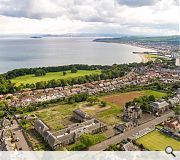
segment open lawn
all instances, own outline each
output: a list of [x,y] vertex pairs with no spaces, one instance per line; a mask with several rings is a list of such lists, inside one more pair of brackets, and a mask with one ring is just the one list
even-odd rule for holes
[[107,124],[112,125],[119,124],[121,121],[120,115],[121,115],[123,111],[122,108],[115,105],[111,105],[111,108],[108,109],[98,113],[96,116],[97,118]]
[[67,74],[64,76],[63,77],[63,72],[50,72],[45,74],[47,75],[43,76],[37,77],[33,74],[22,76],[17,77],[11,80],[11,82],[16,84],[17,86],[21,84],[21,83],[24,84],[28,84],[28,83],[30,84],[42,81],[47,81],[55,79],[55,80],[59,79],[63,79],[66,80],[72,78],[74,78],[87,75],[94,74],[99,74],[102,72],[99,70],[91,70],[93,71],[87,70],[78,70],[78,72],[76,73],[71,73],[70,71],[66,71]]
[[138,141],[135,141],[139,144],[143,144],[144,147],[152,151],[158,150],[162,151],[168,146],[172,146],[175,151],[180,151],[180,142],[158,131],[154,131],[150,133],[136,140]]
[[142,91],[134,91],[130,92],[122,93],[115,94],[101,97],[102,100],[115,105],[123,107],[124,106],[126,102],[131,101],[135,98],[137,98],[141,96],[149,95],[153,95],[157,98],[161,98],[167,95],[166,94],[166,93],[161,92],[157,91],[149,90],[144,90]]
[[35,111],[34,114],[35,114],[47,124],[53,131],[57,131],[63,128],[68,127],[66,126],[72,123],[70,120],[70,119],[72,115],[73,109],[74,111],[77,107],[77,105],[73,104],[75,105],[57,105],[53,107],[46,108],[38,111]]
[[149,95],[147,96],[154,95],[156,99],[157,97],[158,99],[163,97],[167,95],[168,94],[163,92],[151,90],[144,90],[139,92],[144,94],[145,95]]
[[149,60],[154,60],[159,57],[158,55],[148,54],[144,54],[145,57]]

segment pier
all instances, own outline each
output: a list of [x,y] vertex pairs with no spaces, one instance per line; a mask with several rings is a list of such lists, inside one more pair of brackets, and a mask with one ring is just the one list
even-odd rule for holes
[[133,54],[153,54],[156,55],[161,53],[159,52],[133,52]]

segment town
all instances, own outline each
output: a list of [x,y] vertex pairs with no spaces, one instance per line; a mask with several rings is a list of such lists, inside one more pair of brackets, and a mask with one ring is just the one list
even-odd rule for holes
[[[29,89],[24,89],[18,92],[4,94],[0,95],[0,100],[3,106],[4,103],[8,109],[4,114],[1,121],[0,140],[0,150],[5,151],[22,150],[26,151],[33,150],[87,150],[91,151],[102,150],[123,150],[127,151],[144,150],[162,150],[164,146],[158,148],[154,148],[143,141],[153,134],[156,139],[157,134],[168,138],[168,144],[171,142],[175,150],[180,150],[179,146],[180,134],[180,119],[179,115],[180,95],[180,88],[178,84],[180,81],[180,71],[179,66],[175,66],[175,60],[173,69],[164,67],[162,60],[157,60],[145,66],[135,67],[128,73],[125,76],[116,78],[96,81],[81,84],[69,85],[63,87],[59,87],[33,90]],[[119,102],[122,94],[141,94],[127,100],[118,107],[116,100]],[[54,119],[59,119],[62,115],[62,124]],[[53,113],[57,111],[57,109],[61,111],[53,117]],[[43,118],[42,114],[49,114],[47,118]],[[51,126],[49,118],[52,119],[51,123],[57,127]],[[35,109],[30,110],[31,106],[36,106]],[[10,110],[14,110],[14,114],[10,114]],[[65,108],[66,102],[69,107]],[[110,115],[111,121],[107,120]],[[77,99],[82,96],[84,98]],[[61,110],[64,106],[65,110]],[[144,92],[142,95],[142,89]],[[113,100],[113,95],[115,95]]]

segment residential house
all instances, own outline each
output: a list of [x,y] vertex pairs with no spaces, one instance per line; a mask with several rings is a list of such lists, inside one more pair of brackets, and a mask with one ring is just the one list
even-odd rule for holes
[[127,143],[122,146],[122,150],[127,151],[138,151],[139,150],[137,146],[136,146],[131,142],[129,142]]
[[12,145],[11,140],[10,134],[7,134],[7,132],[4,128],[3,130],[0,130],[0,151],[14,151],[15,149],[16,148]]
[[3,119],[0,124],[0,128],[6,128],[10,127],[11,123],[12,122],[8,119],[4,118]]
[[180,130],[180,116],[176,117],[170,120],[166,121],[165,122],[165,128],[173,132],[179,132]]
[[173,108],[178,104],[180,103],[180,99],[176,97],[175,97],[168,99],[168,101],[169,103],[171,108]]

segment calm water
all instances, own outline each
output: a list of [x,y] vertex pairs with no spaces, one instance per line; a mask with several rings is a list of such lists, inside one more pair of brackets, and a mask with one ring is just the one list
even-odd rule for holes
[[121,63],[140,62],[141,58],[137,55],[131,53],[134,51],[146,51],[147,49],[140,48],[126,45],[109,43],[92,42],[93,38],[46,38],[38,39],[24,38],[0,38],[0,74],[13,69],[26,67],[49,66],[63,65],[72,64],[108,64]]

